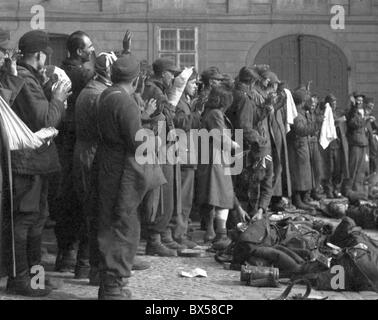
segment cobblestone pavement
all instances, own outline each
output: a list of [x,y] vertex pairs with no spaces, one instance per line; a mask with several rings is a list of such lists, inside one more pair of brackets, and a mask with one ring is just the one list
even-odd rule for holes
[[[151,263],[152,267],[148,270],[135,272],[129,280],[129,287],[133,294],[133,299],[142,300],[264,300],[277,298],[286,288],[286,283],[282,283],[279,288],[256,288],[240,285],[240,272],[227,270],[215,261],[212,253],[206,253],[206,257],[196,258],[166,258],[143,256],[141,258]],[[44,300],[90,300],[97,299],[98,288],[90,286],[86,280],[73,280],[73,274],[67,273],[63,274],[47,271],[48,275],[54,278],[61,278],[64,282],[64,286],[59,290],[55,291]],[[326,297],[330,300],[378,300],[378,294],[373,292],[323,292],[313,291],[311,297]],[[54,251],[55,246],[53,233],[49,230],[45,236],[44,246],[48,248],[49,254],[45,256],[46,269],[51,271],[55,258]],[[206,270],[208,278],[184,278],[179,276],[180,271],[189,271],[195,268],[200,268]],[[1,279],[0,284],[0,300],[19,300],[27,298],[7,295],[4,291],[6,279]],[[291,293],[304,293],[304,287],[296,289]],[[142,242],[139,248],[139,253],[143,253],[145,244]],[[370,235],[377,239],[377,232],[369,232]],[[196,233],[201,235],[200,230]]]

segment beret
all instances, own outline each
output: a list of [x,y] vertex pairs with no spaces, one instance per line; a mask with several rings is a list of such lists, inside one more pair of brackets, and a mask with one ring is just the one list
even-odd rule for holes
[[117,83],[125,81],[127,82],[132,80],[138,76],[140,72],[140,63],[137,58],[133,55],[131,54],[126,54],[128,55],[124,55],[117,59],[112,66],[112,74],[111,78],[114,83]]
[[47,33],[41,30],[33,30],[26,33],[20,38],[19,43],[19,49],[23,53],[33,53],[41,51],[44,52],[49,55],[53,53],[53,51],[49,45],[49,37]]

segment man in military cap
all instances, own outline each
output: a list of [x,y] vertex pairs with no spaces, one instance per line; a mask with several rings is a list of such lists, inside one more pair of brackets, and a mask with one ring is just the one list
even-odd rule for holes
[[341,198],[341,189],[343,180],[349,179],[349,169],[348,165],[349,151],[346,135],[346,119],[337,107],[337,100],[336,95],[330,94],[325,97],[324,104],[329,104],[332,109],[335,122],[335,126],[337,135],[337,139],[332,141],[324,152],[323,154],[325,159],[325,172],[324,187],[326,195],[328,199],[337,198]]
[[[26,154],[25,150],[12,151],[13,188],[14,200],[14,221],[16,274],[9,273],[7,292],[29,296],[44,296],[50,292],[51,287],[47,286],[43,289],[31,289],[30,268],[41,263],[41,245],[42,231],[48,214],[47,197],[48,183],[46,175],[59,171],[60,167],[58,155],[53,141],[46,149]],[[23,35],[19,41],[19,48],[23,56],[18,63],[17,72],[19,77],[23,79],[24,84],[14,100],[12,108],[21,120],[34,132],[47,127],[57,127],[60,123],[65,110],[64,101],[68,98],[69,84],[60,81],[57,87],[52,93],[50,102],[46,97],[43,88],[44,83],[41,77],[41,71],[44,67],[47,57],[53,51],[49,46],[49,39],[47,33],[39,30],[34,30]]]
[[[319,140],[321,126],[319,129],[308,137],[309,146],[310,150],[310,157],[311,167],[313,179],[313,185],[312,190],[307,193],[305,197],[305,202],[308,203],[312,202],[312,199],[318,201],[324,197],[321,194],[321,180],[324,176],[324,171],[323,169],[324,163],[322,163],[321,153]],[[307,109],[306,116],[310,121],[315,122],[317,117],[322,117],[324,111],[320,108],[320,104],[319,97],[314,93],[311,98],[311,102]]]
[[287,138],[291,178],[293,191],[293,204],[299,209],[311,211],[315,208],[308,205],[303,201],[307,192],[312,189],[313,179],[311,168],[309,143],[308,142],[309,136],[313,135],[321,126],[323,119],[318,117],[316,121],[312,121],[306,115],[308,112],[308,108],[311,103],[311,96],[310,92],[303,88],[294,91],[293,98],[298,111],[298,116],[296,117],[292,126],[292,130],[288,133]]
[[[150,255],[169,256],[177,256],[177,250],[181,250],[187,247],[178,243],[172,238],[172,233],[169,224],[173,216],[178,216],[176,211],[181,211],[181,175],[180,166],[175,164],[165,163],[167,164],[160,164],[168,183],[155,191],[160,195],[155,195],[148,199],[149,202],[159,200],[157,213],[150,215],[156,217],[148,225],[148,237],[147,241],[146,254]],[[174,128],[174,120],[176,108],[168,102],[167,91],[171,88],[174,78],[181,71],[171,60],[162,58],[156,60],[153,65],[154,76],[146,81],[143,96],[143,100],[155,99],[157,103],[157,109],[152,116],[161,116],[161,122],[165,123],[167,132],[159,133],[164,135],[162,139],[168,136],[168,132]],[[174,142],[167,141],[167,148]],[[156,206],[146,205],[151,208]],[[154,131],[157,133],[157,127]]]
[[220,85],[224,79],[224,75],[220,73],[220,70],[216,67],[212,66],[205,70],[201,73],[200,81],[200,85],[198,91],[198,96],[194,103],[194,109],[203,112],[206,101],[212,87]]
[[368,114],[364,103],[365,95],[358,93],[354,93],[352,106],[347,114],[347,135],[349,146],[349,166],[350,178],[347,187],[347,193],[351,190],[354,192],[363,193],[364,191],[364,182],[369,174],[369,132],[371,121],[375,119],[373,116]]
[[[369,134],[369,146],[370,168],[370,173],[374,173],[377,172],[378,166],[378,142],[377,138],[378,128],[377,122],[375,117],[374,116],[370,118],[369,117],[370,122],[370,126],[368,126]],[[371,97],[366,97],[364,103],[365,101],[365,106],[366,112],[368,116],[372,116],[374,111],[374,99]]]
[[141,142],[136,142],[135,137],[137,132],[143,130],[141,122],[141,111],[132,96],[137,87],[140,68],[139,62],[134,55],[130,54],[119,58],[112,66],[112,76],[113,86],[105,90],[100,96],[98,113],[100,140],[96,155],[94,175],[96,180],[98,208],[98,231],[100,280],[99,299],[106,300],[131,299],[130,291],[124,289],[125,283],[123,279],[131,276],[131,270],[138,246],[140,235],[140,222],[137,211],[140,204],[153,190],[165,182],[159,167],[158,176],[155,180],[154,170],[155,166],[147,164],[141,165],[137,163],[136,151]]

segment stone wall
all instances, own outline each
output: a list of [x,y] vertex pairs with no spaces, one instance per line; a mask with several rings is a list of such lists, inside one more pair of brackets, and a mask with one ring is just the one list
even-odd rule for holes
[[[359,90],[378,99],[378,0],[227,0],[132,0],[128,1],[118,0],[49,0],[41,2],[47,11],[46,16],[46,29],[53,34],[68,34],[79,29],[87,32],[93,40],[98,52],[105,50],[120,49],[123,36],[126,29],[130,29],[134,33],[133,50],[141,59],[146,59],[151,63],[157,56],[157,29],[162,26],[196,26],[199,31],[199,66],[201,70],[211,65],[219,66],[223,71],[234,75],[243,65],[253,63],[255,56],[264,45],[281,36],[293,34],[305,34],[319,36],[337,45],[346,56],[350,70],[348,79],[350,91]],[[30,30],[31,8],[37,0],[2,0],[0,4],[0,30],[10,31],[11,41],[15,44],[23,33]],[[344,5],[347,14],[345,30],[333,30],[330,26],[330,7],[336,4]]]

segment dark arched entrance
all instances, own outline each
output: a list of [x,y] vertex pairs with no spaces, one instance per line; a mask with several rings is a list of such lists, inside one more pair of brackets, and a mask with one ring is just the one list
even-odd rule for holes
[[311,91],[323,98],[330,93],[334,93],[338,99],[340,107],[345,108],[347,103],[348,95],[348,65],[347,60],[343,52],[336,46],[330,42],[319,37],[306,35],[291,35],[279,38],[270,42],[261,49],[257,55],[254,62],[256,64],[268,64],[278,74],[279,78],[286,81],[291,89],[297,88],[300,84],[307,84],[308,81],[312,81],[311,87]]

